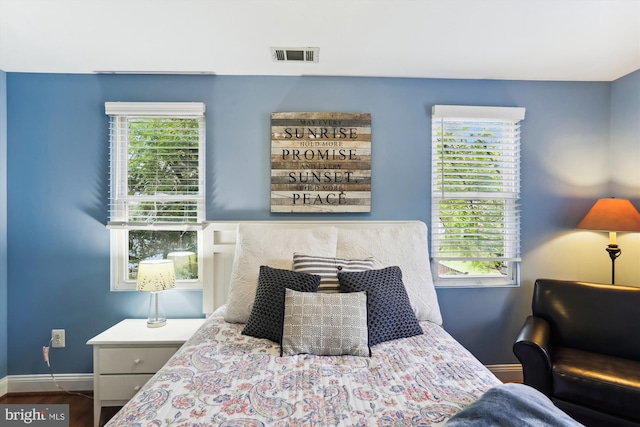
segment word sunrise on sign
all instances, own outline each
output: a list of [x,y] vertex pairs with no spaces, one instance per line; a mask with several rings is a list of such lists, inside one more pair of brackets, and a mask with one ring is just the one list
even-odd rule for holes
[[271,212],[370,212],[371,190],[371,115],[366,113],[313,113],[280,112],[272,113],[271,122],[272,141],[271,146]]

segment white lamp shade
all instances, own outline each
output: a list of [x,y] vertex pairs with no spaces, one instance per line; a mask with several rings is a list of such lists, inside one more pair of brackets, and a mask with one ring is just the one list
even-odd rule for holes
[[175,287],[175,275],[174,264],[172,260],[163,259],[161,260],[146,260],[139,263],[137,276],[136,289],[140,291],[160,291],[170,289]]

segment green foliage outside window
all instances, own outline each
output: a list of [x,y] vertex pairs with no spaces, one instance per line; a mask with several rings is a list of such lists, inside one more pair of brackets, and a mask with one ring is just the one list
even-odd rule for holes
[[[198,279],[197,248],[197,232],[193,231],[163,231],[141,230],[129,230],[129,278],[135,281],[139,262],[146,259],[167,259],[171,253],[180,252],[185,254],[174,260],[176,278],[177,280]],[[186,255],[187,251],[192,254]]]
[[494,134],[482,133],[468,127],[464,129],[465,138],[453,138],[450,133],[445,134],[444,142],[437,140],[439,153],[437,166],[442,172],[438,176],[438,188],[449,196],[439,201],[439,219],[446,232],[442,235],[439,248],[441,257],[464,258],[477,258],[469,261],[454,260],[442,261],[441,275],[471,275],[476,276],[491,275],[504,275],[506,270],[505,261],[487,261],[482,258],[499,258],[504,256],[505,237],[503,232],[505,225],[505,200],[499,195],[493,199],[492,193],[504,193],[504,180],[502,168],[504,154],[503,150],[495,150]]
[[[154,218],[160,221],[182,221],[186,217],[192,222],[197,222],[197,202],[185,200],[179,196],[197,196],[199,191],[199,136],[198,119],[160,118],[129,119],[128,178],[128,195],[137,197],[140,201],[129,205],[129,218],[133,221]],[[158,195],[166,197],[167,201],[158,201]],[[156,199],[152,201],[145,200],[145,198]],[[172,200],[177,196],[180,200]]]
[[[199,196],[199,123],[197,119],[167,118],[131,118],[128,122],[128,165],[127,188],[129,199],[127,203],[128,219],[135,222],[198,222],[197,200],[187,200],[189,196]],[[167,258],[171,252],[182,251],[182,256],[175,260],[176,279],[198,279],[197,248],[197,231],[157,230],[129,230],[129,278],[136,279],[138,262],[146,259]]]

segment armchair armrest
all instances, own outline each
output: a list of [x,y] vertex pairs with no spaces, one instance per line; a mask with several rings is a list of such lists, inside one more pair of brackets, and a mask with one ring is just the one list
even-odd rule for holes
[[550,327],[547,321],[542,318],[533,316],[528,316],[517,337],[513,346],[513,352],[522,364],[524,383],[535,388],[547,396],[551,396],[551,378],[550,337]]

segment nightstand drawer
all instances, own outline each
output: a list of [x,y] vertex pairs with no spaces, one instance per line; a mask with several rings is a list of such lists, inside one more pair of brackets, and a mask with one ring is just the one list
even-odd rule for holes
[[100,374],[119,374],[142,373],[154,373],[161,368],[172,355],[176,352],[179,347],[141,347],[137,348],[101,348],[99,351],[99,370]]
[[101,400],[129,401],[154,374],[137,374],[135,375],[100,375],[100,396]]

